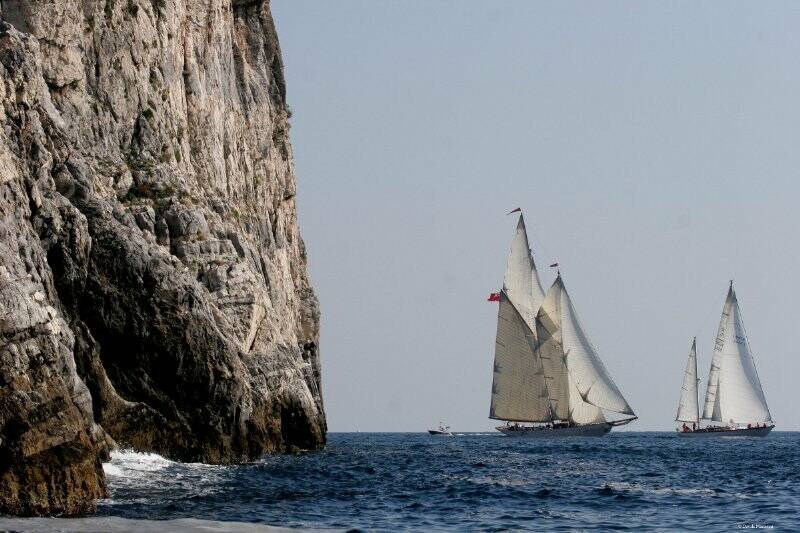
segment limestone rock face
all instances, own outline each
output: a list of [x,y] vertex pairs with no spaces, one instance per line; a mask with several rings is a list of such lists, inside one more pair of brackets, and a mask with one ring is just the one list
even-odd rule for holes
[[307,278],[305,249],[296,224],[295,185],[281,54],[267,0],[0,0],[0,481],[0,512],[19,514],[71,514],[91,511],[105,491],[101,460],[114,443],[180,460],[225,463],[254,459],[264,453],[322,447],[326,429],[320,386],[318,303]]

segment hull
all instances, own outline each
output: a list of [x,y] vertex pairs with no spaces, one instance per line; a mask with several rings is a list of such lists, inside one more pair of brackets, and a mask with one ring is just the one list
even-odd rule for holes
[[506,426],[498,426],[496,429],[505,435],[510,437],[525,438],[553,438],[576,437],[601,437],[607,434],[614,427],[608,423],[599,423],[577,426],[558,428],[527,428],[516,430]]
[[432,436],[452,436],[452,433],[450,432],[441,431],[437,430],[428,430],[428,433]]
[[677,433],[679,437],[692,438],[732,437],[766,437],[775,426],[768,426],[770,427],[754,428],[748,428],[728,430],[706,431],[682,432]]

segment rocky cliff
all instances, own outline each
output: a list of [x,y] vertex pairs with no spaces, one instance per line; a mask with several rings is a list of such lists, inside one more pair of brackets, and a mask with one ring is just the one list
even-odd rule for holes
[[305,249],[296,222],[294,177],[282,61],[268,0],[0,0],[0,431],[0,512],[19,514],[71,514],[91,511],[105,491],[101,460],[114,443],[180,460],[225,463],[254,459],[264,453],[323,446],[326,428],[320,389],[318,304],[307,277]]

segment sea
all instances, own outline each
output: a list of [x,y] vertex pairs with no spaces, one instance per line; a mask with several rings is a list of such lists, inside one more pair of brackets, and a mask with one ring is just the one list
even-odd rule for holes
[[613,432],[606,437],[530,440],[505,437],[497,433],[458,433],[451,437],[434,437],[420,433],[330,433],[328,446],[322,451],[269,457],[253,463],[234,466],[177,463],[156,455],[117,450],[105,468],[110,491],[109,498],[100,502],[96,517],[39,522],[41,531],[191,531],[262,531],[271,526],[308,530],[419,531],[725,531],[740,529],[800,530],[800,432],[774,432],[765,438],[682,439],[673,433]]

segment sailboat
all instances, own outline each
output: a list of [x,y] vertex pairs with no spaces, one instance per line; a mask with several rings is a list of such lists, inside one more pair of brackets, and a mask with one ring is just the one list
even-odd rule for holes
[[696,355],[696,339],[692,344],[684,377],[676,420],[684,424],[678,428],[678,435],[684,437],[729,436],[766,436],[774,427],[754,361],[744,326],[738,301],[731,281],[722,313],[714,348],[707,384],[702,419],[724,424],[700,427],[700,416],[698,400],[698,385]]
[[[509,436],[530,437],[603,436],[615,426],[626,424],[637,418],[613,381],[579,321],[574,307],[560,274],[545,295],[530,249],[523,217],[521,213],[509,253],[503,287],[493,300],[499,301],[490,418],[507,422],[495,429]],[[624,420],[607,421],[603,409],[630,416]]]

